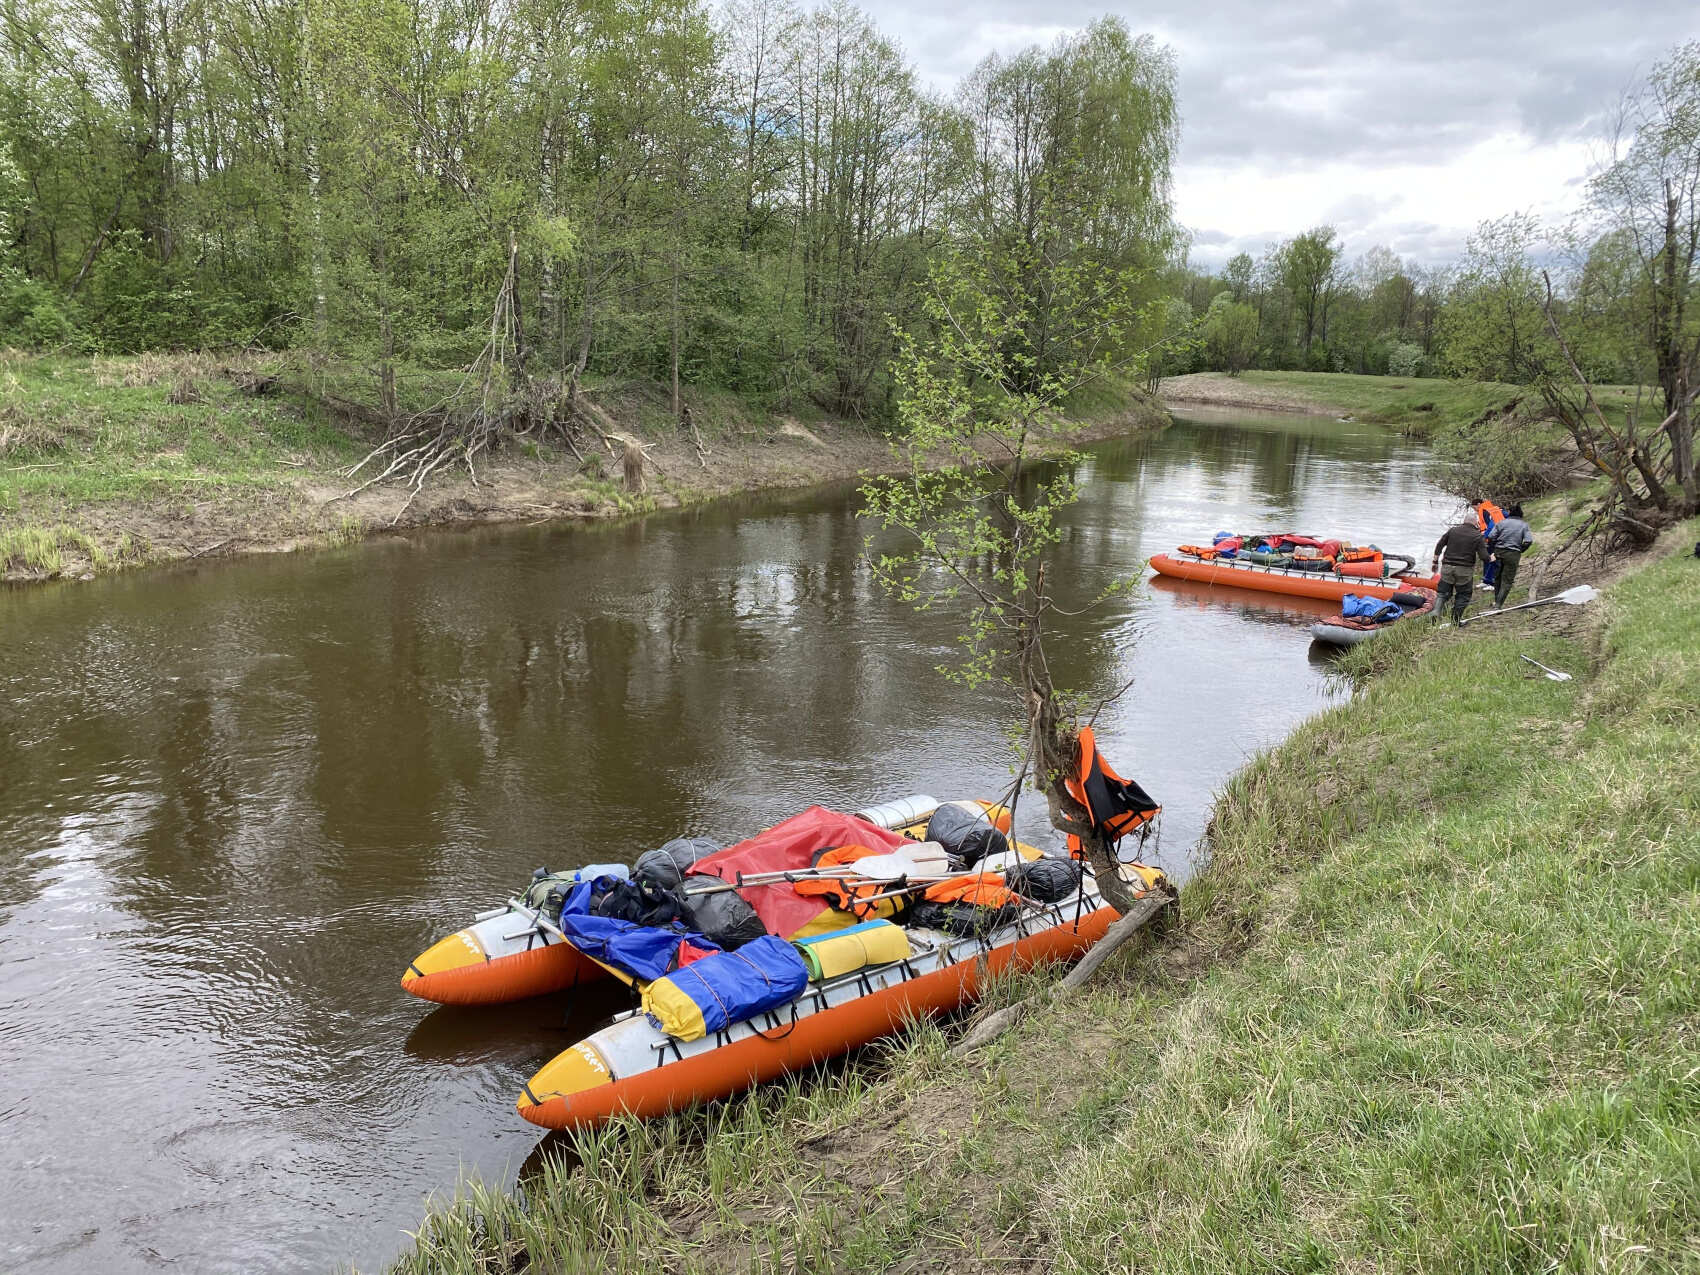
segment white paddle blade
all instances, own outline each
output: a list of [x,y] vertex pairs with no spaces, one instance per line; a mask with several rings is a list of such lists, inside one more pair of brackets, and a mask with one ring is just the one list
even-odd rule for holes
[[1566,672],[1552,669],[1525,655],[1521,655],[1520,658],[1542,672],[1547,679],[1560,682],[1572,680],[1572,675]]
[[881,880],[896,880],[900,878],[933,875],[950,871],[949,857],[943,846],[937,843],[925,842],[885,854],[864,857],[844,866],[845,870],[860,876]]
[[1598,591],[1592,586],[1584,584],[1570,588],[1554,596],[1554,600],[1562,601],[1569,604],[1579,604],[1589,602],[1598,597]]

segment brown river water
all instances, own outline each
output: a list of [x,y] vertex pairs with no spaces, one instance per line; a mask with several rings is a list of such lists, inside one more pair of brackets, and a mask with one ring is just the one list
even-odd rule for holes
[[[429,1196],[450,1194],[465,1174],[511,1183],[540,1138],[511,1105],[523,1079],[613,1007],[546,998],[496,1010],[433,1009],[397,987],[408,959],[521,885],[535,867],[623,859],[681,833],[736,839],[816,801],[848,808],[915,793],[995,796],[1010,778],[1005,692],[959,690],[932,670],[954,647],[950,615],[917,615],[881,596],[868,577],[852,491],[842,488],[719,503],[616,526],[508,528],[388,539],[340,550],[0,592],[0,1270],[12,1272],[301,1271],[380,1267],[403,1247]],[[1106,755],[1165,804],[1159,860],[1183,876],[1219,783],[1249,756],[1343,693],[1305,629],[1331,606],[1159,580],[1059,628],[1050,650],[1059,681],[1103,695],[1132,680],[1098,725]],[[1151,554],[1223,529],[1335,531],[1421,556],[1456,506],[1421,479],[1422,448],[1372,427],[1307,417],[1198,416],[1157,435],[1093,446],[1052,577],[1064,608],[1082,603]],[[1026,802],[1019,830],[1045,838],[1039,802]]]

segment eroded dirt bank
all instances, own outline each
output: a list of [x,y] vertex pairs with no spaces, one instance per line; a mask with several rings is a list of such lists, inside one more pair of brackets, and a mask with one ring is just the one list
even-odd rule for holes
[[[418,493],[397,482],[359,489],[342,467],[306,460],[271,485],[231,488],[208,483],[202,491],[177,485],[116,498],[65,502],[0,512],[0,530],[33,550],[0,555],[0,579],[17,582],[90,577],[100,572],[138,565],[294,550],[345,543],[399,529],[470,524],[615,519],[741,493],[815,485],[893,469],[896,463],[889,438],[857,424],[833,421],[804,423],[784,417],[705,439],[700,451],[687,434],[670,430],[640,434],[646,457],[644,489],[630,493],[621,481],[620,447],[593,440],[583,457],[523,447],[489,462],[438,473]],[[1069,431],[1069,443],[1090,441],[1162,427],[1169,418],[1156,403],[1140,398]]]

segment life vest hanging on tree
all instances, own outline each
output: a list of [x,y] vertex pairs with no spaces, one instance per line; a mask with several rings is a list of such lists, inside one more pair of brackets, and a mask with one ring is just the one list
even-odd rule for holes
[[[1100,834],[1113,846],[1123,837],[1149,825],[1161,809],[1137,783],[1121,778],[1097,750],[1093,728],[1085,726],[1078,734],[1079,761],[1076,773],[1064,779],[1065,789],[1087,809]],[[1070,833],[1068,843],[1072,857],[1080,857],[1083,850],[1079,838]]]

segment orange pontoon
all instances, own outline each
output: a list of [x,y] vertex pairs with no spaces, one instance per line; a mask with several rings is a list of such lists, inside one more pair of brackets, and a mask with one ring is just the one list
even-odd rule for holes
[[[1101,900],[1088,873],[1078,896],[1023,916],[981,939],[910,927],[911,956],[813,984],[792,1004],[694,1041],[680,1041],[667,1034],[637,1010],[559,1054],[527,1083],[516,1105],[521,1116],[531,1123],[554,1129],[593,1127],[623,1112],[650,1118],[741,1091],[753,1085],[840,1054],[896,1030],[909,1018],[949,1011],[977,998],[984,972],[1076,958],[1102,936],[1117,914]],[[1129,863],[1123,873],[1143,891],[1167,888],[1160,870]]]
[[1439,578],[1429,575],[1407,574],[1380,580],[1243,563],[1233,559],[1203,560],[1192,556],[1157,554],[1151,557],[1150,564],[1159,574],[1216,585],[1319,599],[1340,600],[1348,593],[1385,599],[1396,593],[1416,587],[1435,589]]

